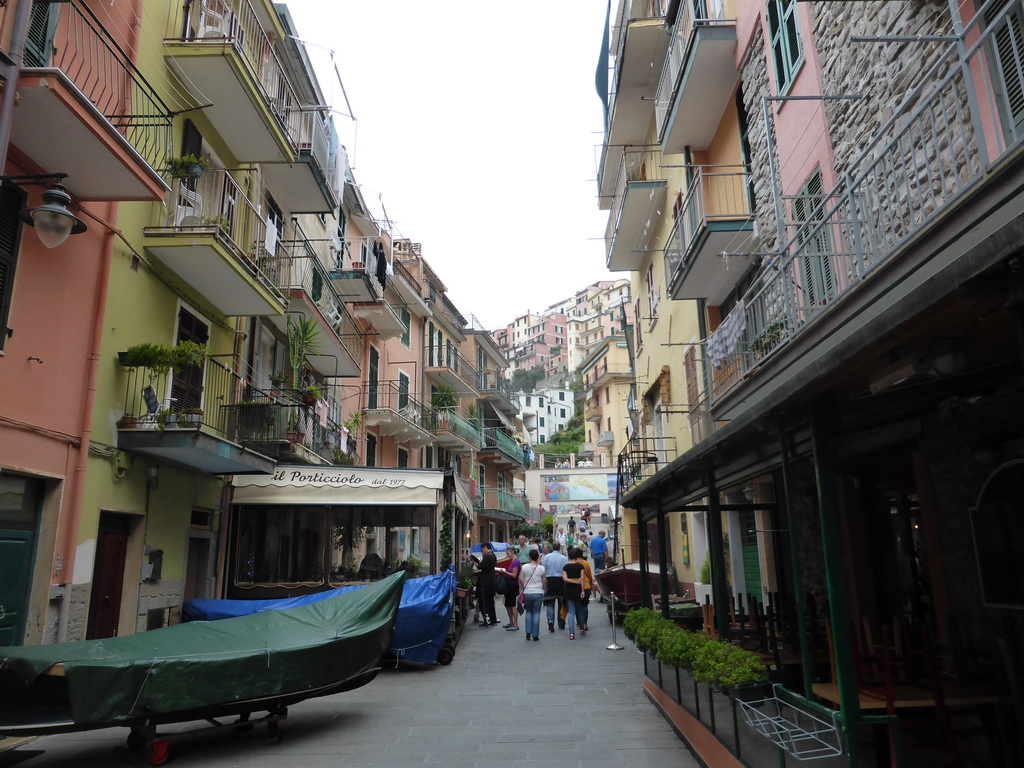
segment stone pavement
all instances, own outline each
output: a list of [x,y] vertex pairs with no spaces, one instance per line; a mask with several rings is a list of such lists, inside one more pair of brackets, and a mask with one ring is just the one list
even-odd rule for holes
[[[292,705],[278,744],[266,745],[264,728],[238,734],[226,727],[176,737],[171,743],[171,765],[192,768],[335,768],[339,766],[444,766],[448,768],[493,768],[497,763],[527,765],[534,768],[697,768],[698,762],[642,692],[642,658],[618,628],[617,641],[625,650],[606,651],[613,638],[603,605],[591,604],[591,632],[570,642],[566,631],[548,632],[543,622],[540,642],[524,641],[524,631],[508,632],[501,627],[466,626],[451,666],[416,667],[389,663],[372,683],[354,691]],[[0,768],[106,768],[149,764],[123,747],[127,729],[114,728],[88,732],[42,737],[9,749],[0,741]],[[201,722],[164,727],[161,731],[184,732]]]

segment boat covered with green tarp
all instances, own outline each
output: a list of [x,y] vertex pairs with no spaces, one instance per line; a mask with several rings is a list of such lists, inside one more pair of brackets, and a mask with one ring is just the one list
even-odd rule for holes
[[168,723],[269,710],[309,698],[350,690],[372,680],[390,643],[405,578],[404,571],[370,586],[325,600],[282,611],[270,611],[213,622],[191,622],[118,638],[0,649],[0,734],[55,732],[123,725]]

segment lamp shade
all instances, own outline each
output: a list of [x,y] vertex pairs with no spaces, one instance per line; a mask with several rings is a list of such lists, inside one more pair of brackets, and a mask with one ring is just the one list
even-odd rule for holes
[[25,209],[20,212],[20,218],[26,223],[34,227],[40,240],[45,247],[52,249],[64,243],[71,234],[78,234],[86,231],[87,227],[85,223],[70,213],[67,207],[71,202],[71,198],[64,190],[63,186],[58,184],[42,193],[44,204],[38,207]]

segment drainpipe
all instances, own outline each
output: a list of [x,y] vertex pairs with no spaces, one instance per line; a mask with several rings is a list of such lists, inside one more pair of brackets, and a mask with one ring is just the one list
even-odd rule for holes
[[[65,589],[58,622],[58,642],[66,642],[74,574],[78,533],[81,519],[81,507],[87,470],[92,420],[103,330],[115,231],[113,224],[116,220],[117,203],[113,201],[107,203],[104,222],[107,226],[101,252],[99,277],[87,369],[85,395],[83,404],[77,465],[74,469],[70,496],[61,512],[58,531],[64,528],[63,544],[56,549],[55,557],[61,557],[61,572],[64,583],[70,585]],[[51,573],[56,574],[56,560]]]
[[[820,523],[829,602],[829,620],[831,624],[840,707],[847,723],[856,722],[860,715],[859,697],[854,671],[854,657],[849,628],[849,623],[852,615],[844,563],[835,480],[834,457],[828,434],[827,415],[833,411],[820,397],[810,402],[811,435],[818,495]],[[847,739],[851,765],[855,763],[855,739]]]

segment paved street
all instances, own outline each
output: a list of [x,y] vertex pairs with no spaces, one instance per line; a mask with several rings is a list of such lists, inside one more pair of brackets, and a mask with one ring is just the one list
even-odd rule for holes
[[[642,692],[642,660],[630,642],[617,633],[623,651],[608,651],[612,630],[601,605],[592,605],[591,633],[570,642],[566,632],[549,633],[544,625],[539,642],[525,642],[523,633],[470,625],[464,632],[453,663],[447,667],[386,669],[364,689],[296,704],[281,728],[280,744],[268,745],[261,727],[243,734],[216,728],[174,739],[171,748],[172,765],[200,768],[282,768],[311,768],[386,764],[392,766],[445,764],[446,768],[492,767],[497,763],[525,763],[534,768],[696,768],[697,762]],[[0,753],[0,768],[101,767],[149,764],[123,749],[126,728],[45,737]],[[198,726],[194,723],[167,728],[180,731]]]

